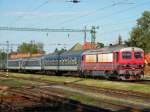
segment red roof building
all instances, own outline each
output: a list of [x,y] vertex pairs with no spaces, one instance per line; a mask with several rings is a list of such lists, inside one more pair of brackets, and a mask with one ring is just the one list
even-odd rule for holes
[[149,53],[145,55],[145,60],[146,58],[147,63],[150,63],[150,53]]

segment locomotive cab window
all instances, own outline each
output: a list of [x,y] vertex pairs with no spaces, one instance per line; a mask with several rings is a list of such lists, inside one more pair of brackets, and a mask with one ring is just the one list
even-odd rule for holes
[[125,59],[131,59],[132,57],[132,53],[130,52],[122,52],[122,58]]
[[140,52],[135,52],[134,55],[135,58],[138,59],[142,59],[142,53]]

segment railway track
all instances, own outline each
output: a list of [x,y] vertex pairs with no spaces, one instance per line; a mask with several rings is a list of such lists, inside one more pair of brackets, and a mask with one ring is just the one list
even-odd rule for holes
[[[64,82],[50,81],[46,81],[38,79],[31,78],[31,79],[24,78],[20,78],[18,79],[29,80],[41,83],[43,83],[43,82],[48,84],[49,85],[63,85],[71,87],[73,87],[86,90],[89,91],[91,91],[101,93],[107,94],[111,95],[111,94],[113,95],[127,97],[132,97],[144,99],[146,101],[150,102],[150,94],[143,93],[141,92],[124,90],[118,89],[120,90],[107,88],[101,87],[90,86],[86,85],[87,86],[79,84],[75,83],[78,82],[86,79],[82,79],[71,82]],[[0,77],[4,77],[9,78],[6,76],[0,76]],[[17,78],[14,77],[10,77],[15,79]]]
[[[76,101],[69,99],[66,98],[66,94],[59,93],[55,92],[50,92],[49,90],[45,89],[41,89],[35,88],[37,89],[31,89],[33,90],[27,89],[28,90],[22,89],[16,90],[11,90],[12,94],[14,95],[18,95],[29,100],[31,101],[29,102],[42,102],[42,104],[47,105],[45,104],[49,105],[49,108],[63,108],[63,110],[64,110],[71,107],[72,109],[70,110],[80,110],[82,112],[112,112],[112,111],[108,109],[104,109],[93,106],[86,105]],[[149,112],[145,110],[145,111],[142,110],[142,111],[138,108],[135,108],[130,106],[126,104],[118,104],[110,101],[104,100],[98,100],[94,99],[101,104],[102,104],[110,108],[110,107],[115,110],[119,110],[118,112],[122,110],[132,112],[139,111],[137,112]],[[66,106],[67,104],[67,108]],[[41,108],[43,108],[42,106]]]
[[82,89],[80,88],[87,90],[95,92],[100,93],[110,94],[118,96],[119,95],[126,97],[130,97],[141,98],[147,101],[147,99],[150,103],[150,99],[148,98],[150,98],[150,94],[143,93],[139,92],[132,91],[116,89],[104,88],[105,87],[101,88],[103,87],[88,86],[76,84],[65,84],[71,87],[76,87]]
[[[80,88],[87,90],[98,92],[102,92],[110,94],[108,93],[110,93],[118,95],[121,94],[124,96],[129,96],[139,98],[139,97],[144,99],[146,100],[150,100],[147,98],[150,98],[150,94],[142,93],[142,92],[123,90],[119,89],[119,90],[117,89],[113,89],[101,87],[90,86],[86,85],[79,84],[75,83],[77,82],[85,80],[86,79],[82,79],[71,82],[64,82],[52,81],[48,81],[39,79],[29,78],[18,78],[24,80],[28,80],[37,82],[41,83],[45,83],[49,85],[64,85],[66,86],[79,88],[82,89]],[[0,76],[0,77],[4,78],[2,77],[7,78],[12,78],[16,79],[16,77],[6,76]],[[139,82],[137,83],[142,83],[143,81]]]
[[[69,99],[65,98],[62,94],[53,93],[48,91],[41,91],[38,89],[31,90],[27,89],[28,90],[22,89],[11,89],[10,92],[13,96],[10,97],[5,97],[5,99],[7,98],[7,101],[4,101],[2,102],[0,107],[4,107],[2,109],[3,109],[3,112],[32,112],[34,111],[39,112],[43,112],[43,110],[45,110],[44,112],[59,112],[57,111],[66,112],[113,112],[110,110],[104,109],[96,107],[83,104],[82,104],[79,102]],[[14,106],[14,99],[15,100],[18,99],[18,103],[17,104],[16,102]],[[9,102],[8,100],[9,98],[10,100]],[[8,109],[4,108],[5,107],[8,107],[6,108]],[[23,104],[20,104],[21,103]]]
[[[47,101],[54,100],[58,99],[59,103],[62,102],[63,102],[64,105],[67,101],[67,105],[72,105],[72,101],[75,107],[74,101],[70,100],[70,98],[68,102],[68,98],[66,101],[66,94],[59,92],[55,91],[52,89],[48,90],[47,87],[51,87],[53,85],[55,85],[69,87],[84,90],[82,91],[97,93],[103,94],[116,97],[128,98],[137,99],[141,99],[146,102],[149,103],[150,101],[150,94],[143,93],[131,91],[122,90],[110,89],[106,88],[102,88],[91,86],[80,85],[75,83],[76,82],[84,80],[84,79],[73,81],[75,82],[57,82],[53,81],[49,82],[50,81],[45,81],[38,79],[31,79],[21,78],[19,79],[25,80],[29,80],[34,81],[40,83],[46,83],[48,86],[45,88],[41,87],[35,89],[33,88],[17,90],[15,89],[11,90],[14,96],[16,94],[24,98],[31,99],[30,101],[33,102],[33,101],[35,102],[40,101],[41,103],[41,99],[43,99]],[[101,104],[105,105],[106,106],[111,107],[118,110],[125,109],[123,110],[134,112],[149,112],[150,110],[141,110],[139,106],[139,108],[132,106],[134,105],[124,104],[119,104],[115,102],[104,100],[102,100],[94,99]],[[76,106],[78,105],[80,108],[79,110],[83,109],[82,111],[85,109],[90,107],[91,106],[86,107],[85,105],[78,102]],[[97,112],[97,108],[98,109],[100,108],[94,107],[93,106],[93,111],[90,110],[90,112]],[[0,77],[7,78],[9,77],[1,76]],[[10,77],[8,78],[12,78],[16,79],[15,77]],[[104,112],[107,111],[109,110],[105,110]],[[102,108],[101,110],[103,110]],[[87,112],[87,110],[85,111]],[[82,106],[83,105],[85,106]],[[96,108],[96,111],[95,109]]]

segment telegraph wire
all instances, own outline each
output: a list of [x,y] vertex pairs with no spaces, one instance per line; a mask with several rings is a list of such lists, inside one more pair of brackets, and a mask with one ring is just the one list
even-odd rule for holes
[[[106,9],[114,7],[120,4],[132,4],[127,2],[128,3],[124,2],[123,1],[125,0],[121,1],[123,2],[116,2],[115,4],[115,2],[109,5],[105,6],[101,8],[99,8],[86,14],[79,16],[78,17],[69,19],[59,23],[58,25],[67,23],[72,22],[78,20],[83,17],[90,16],[94,14],[99,13],[98,11],[100,11],[100,12]],[[133,4],[135,3],[131,3]]]
[[[36,7],[31,10],[31,11],[35,11],[39,9],[50,2],[50,0],[47,0],[45,1]],[[25,15],[20,15],[22,16],[18,16],[18,18],[12,23],[10,24],[15,24],[16,23],[20,20],[24,18]]]
[[[136,6],[125,9],[115,12],[110,15],[103,16],[103,18],[99,19],[92,20],[95,22],[100,21],[101,21],[109,17],[110,19],[110,17],[115,15],[120,14],[123,12],[125,12],[131,9],[135,9],[140,7],[137,7],[143,5],[141,6],[146,5],[150,2],[149,0],[148,2],[144,2],[144,3],[136,5]],[[88,22],[87,20],[86,22]],[[124,22],[123,24],[125,24]],[[77,24],[76,23],[76,25],[77,25]],[[72,24],[72,26],[73,26],[73,25]]]
[[78,17],[69,19],[62,22],[58,23],[58,25],[63,24],[70,22],[72,22],[78,20],[80,20],[78,19],[84,17],[95,14],[96,12],[97,14],[97,11],[106,9],[111,7],[116,6],[114,3],[113,4],[100,8],[97,9],[93,11],[87,13],[83,15],[79,16]]
[[[140,7],[137,6],[140,6],[147,5],[150,1],[146,2],[144,2],[144,3],[136,5],[136,6],[125,9],[115,12],[110,15],[103,16],[103,17],[99,19],[97,18],[94,20],[91,21],[97,22],[98,21],[102,21],[102,20],[115,15],[120,14],[127,11],[131,9],[135,9]],[[86,20],[86,22],[87,22],[87,21]]]
[[[115,33],[115,32],[129,29],[130,28],[125,27],[123,28],[116,29],[106,32],[99,33],[102,35],[105,35]],[[145,2],[141,4],[140,4],[135,7],[131,7],[130,9],[132,9],[135,8],[133,9],[138,8],[137,6],[148,4],[150,2]],[[122,10],[121,10],[120,13],[124,11]],[[125,11],[127,11],[126,9]],[[123,24],[125,24],[124,22]],[[129,8],[128,9],[129,11]],[[112,15],[113,15],[113,14],[112,13]],[[108,17],[108,16],[107,15],[107,17]],[[131,21],[130,20],[130,22],[131,22]]]
[[97,9],[93,11],[87,13],[83,15],[79,16],[78,17],[69,19],[59,23],[57,25],[53,25],[56,26],[62,24],[64,24],[75,20],[86,16],[93,15],[95,13],[97,13],[97,11],[106,9],[112,6],[116,6],[116,3],[113,3],[113,4],[100,8]]

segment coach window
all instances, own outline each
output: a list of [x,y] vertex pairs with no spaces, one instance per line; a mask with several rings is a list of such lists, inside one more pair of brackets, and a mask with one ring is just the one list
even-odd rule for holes
[[55,59],[55,66],[57,63],[57,59]]
[[58,64],[61,65],[61,57],[58,61]]
[[74,64],[77,64],[77,58],[74,59]]
[[63,65],[65,65],[65,59],[63,59],[62,62]]
[[132,53],[130,52],[122,52],[122,58],[125,59],[131,59],[132,57]]
[[73,59],[75,58],[71,58],[70,60],[70,64],[73,65]]
[[70,58],[70,64],[73,65],[73,59],[75,58]]
[[68,64],[71,65],[72,58],[70,56],[68,59]]

